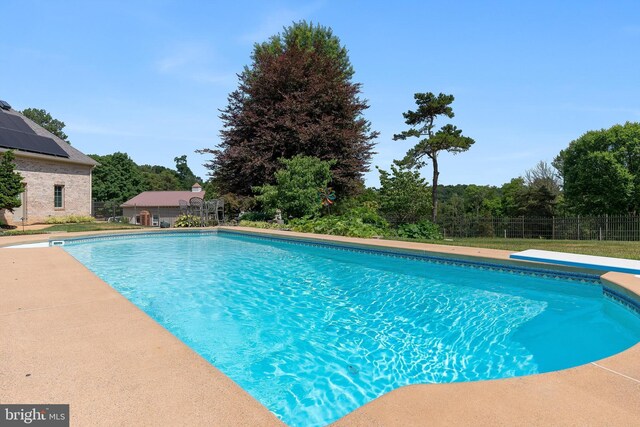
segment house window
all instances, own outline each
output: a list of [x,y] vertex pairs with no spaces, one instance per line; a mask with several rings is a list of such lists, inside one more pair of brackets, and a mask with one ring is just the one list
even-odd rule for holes
[[62,185],[55,185],[54,188],[54,208],[57,209],[63,209],[64,207],[64,186]]

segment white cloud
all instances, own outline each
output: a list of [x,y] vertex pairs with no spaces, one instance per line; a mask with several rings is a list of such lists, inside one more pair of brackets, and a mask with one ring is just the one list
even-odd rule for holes
[[182,50],[178,50],[164,57],[157,62],[157,66],[158,70],[165,73],[169,73],[187,65],[195,59],[197,59],[196,52],[195,48],[187,49]]
[[235,81],[235,73],[218,70],[224,69],[224,60],[215,53],[213,48],[205,43],[192,42],[190,43],[184,43],[175,45],[167,49],[167,53],[155,63],[156,70],[160,73],[179,77],[191,80],[199,83],[227,85]]
[[99,136],[107,136],[123,138],[138,138],[147,140],[170,141],[176,141],[197,143],[201,145],[211,143],[211,138],[205,137],[190,136],[182,134],[168,133],[159,133],[149,132],[145,129],[134,125],[123,123],[115,124],[111,126],[107,126],[89,121],[73,120],[68,124],[67,128],[70,134],[81,134]]

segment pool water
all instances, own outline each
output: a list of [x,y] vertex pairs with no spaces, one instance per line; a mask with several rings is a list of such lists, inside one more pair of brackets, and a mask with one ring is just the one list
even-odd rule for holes
[[593,361],[624,350],[640,341],[640,316],[603,297],[600,285],[450,265],[221,233],[217,234],[102,240],[64,245],[68,252],[246,390],[290,426],[326,425],[390,390],[409,384],[484,380],[533,374],[566,368]]

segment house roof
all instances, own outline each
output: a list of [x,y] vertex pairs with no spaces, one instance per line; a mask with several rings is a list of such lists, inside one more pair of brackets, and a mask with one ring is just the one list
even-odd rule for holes
[[20,113],[12,109],[0,109],[0,152],[11,150],[18,156],[60,161],[95,166],[98,162],[84,154],[66,142],[40,126]]
[[178,207],[180,199],[188,202],[193,197],[204,198],[205,194],[205,191],[198,192],[186,191],[146,191],[123,203],[120,207]]

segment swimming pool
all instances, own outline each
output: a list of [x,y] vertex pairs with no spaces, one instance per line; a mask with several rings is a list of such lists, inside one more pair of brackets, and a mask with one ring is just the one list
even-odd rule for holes
[[431,262],[392,254],[372,254],[350,249],[257,238],[230,233],[187,235],[166,235],[141,238],[68,242],[63,248],[231,378],[289,425],[321,425],[331,422],[380,395],[406,384],[481,380],[552,371],[589,362],[626,349],[640,340],[640,317],[602,295],[602,287],[587,275],[572,281],[541,276],[531,272],[447,262]]

